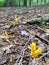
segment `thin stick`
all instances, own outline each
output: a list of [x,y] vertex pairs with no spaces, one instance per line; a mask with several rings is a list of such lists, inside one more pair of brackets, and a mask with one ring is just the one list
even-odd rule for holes
[[[28,44],[30,42],[30,39],[25,43],[25,46],[23,47],[22,52],[21,51],[22,55],[19,56],[18,60],[16,62],[14,65],[18,64],[17,65],[21,65],[22,64],[22,60],[23,60],[24,54],[26,49],[25,48]],[[17,63],[19,59],[20,59],[20,62],[19,63]],[[21,58],[21,59],[20,58]]]
[[48,43],[49,45],[49,40],[41,37],[37,35],[34,35],[41,40],[45,41],[47,45]]
[[38,62],[44,57],[48,54],[49,54],[49,50],[48,52],[43,54],[37,61],[34,65],[38,65]]

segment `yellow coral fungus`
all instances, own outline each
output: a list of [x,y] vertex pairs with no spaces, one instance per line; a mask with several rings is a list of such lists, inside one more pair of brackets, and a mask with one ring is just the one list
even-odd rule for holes
[[36,48],[36,43],[34,42],[33,41],[30,45],[31,51],[34,52],[35,52]]
[[32,58],[36,58],[37,57],[41,54],[42,50],[40,47],[39,49],[37,49],[34,53],[31,51],[30,55]]
[[40,48],[36,49],[36,43],[32,42],[30,45],[31,51],[30,50],[30,55],[32,58],[36,58],[37,57],[42,53],[42,49]]
[[19,18],[16,18],[16,24],[19,20]]
[[15,22],[12,22],[13,26],[14,26],[19,22],[19,18],[17,18],[16,17]]
[[9,36],[7,31],[5,31],[6,38],[9,39]]
[[9,35],[7,31],[5,31],[5,35],[7,40],[13,37],[15,36],[13,35]]

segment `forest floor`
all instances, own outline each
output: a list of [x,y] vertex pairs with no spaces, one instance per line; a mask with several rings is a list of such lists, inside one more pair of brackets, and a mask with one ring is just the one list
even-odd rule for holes
[[[45,22],[48,24],[46,25],[40,25],[39,23],[39,25],[35,23],[36,24],[31,24],[27,23],[28,19],[29,21],[30,19],[35,17],[36,18],[39,16],[43,16],[43,14],[49,14],[49,7],[16,7],[18,8],[14,7],[9,8],[11,7],[6,8],[8,7],[4,8],[0,8],[0,65],[49,65],[49,22]],[[41,55],[36,58],[33,58],[33,60],[30,56],[30,50],[29,46],[32,42],[36,42],[37,48],[42,48],[42,52]],[[12,22],[15,22],[15,20],[17,17],[20,18],[18,23],[14,26],[13,26]]]

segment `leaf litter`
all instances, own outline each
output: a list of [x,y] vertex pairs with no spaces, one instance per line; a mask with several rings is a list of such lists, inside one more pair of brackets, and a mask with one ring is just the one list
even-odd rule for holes
[[[44,7],[44,9],[41,7],[40,7],[32,8],[34,7],[30,8],[25,8],[25,7],[21,9],[22,12],[20,14],[20,9],[19,8],[15,9],[17,8],[13,8],[9,9],[11,8],[6,9],[8,8],[4,8],[2,9],[1,7],[0,20],[0,65],[48,65],[49,63],[49,27],[47,23],[49,23],[49,22],[46,22],[46,25],[40,24],[39,25],[36,23],[31,23],[31,24],[27,22],[30,21],[28,22],[32,21],[33,18],[36,19],[38,19],[33,17],[40,17],[39,16],[38,14],[40,14],[42,17],[43,12],[45,15],[46,12],[49,13],[47,7]],[[42,53],[36,58],[31,58],[30,55],[30,50],[29,46],[32,42],[36,42],[37,48],[41,48],[42,49]],[[17,23],[16,20],[17,22],[16,18],[19,18],[19,20]],[[11,23],[16,22],[13,24]],[[37,11],[39,10],[39,13]],[[19,13],[17,13],[18,11]]]

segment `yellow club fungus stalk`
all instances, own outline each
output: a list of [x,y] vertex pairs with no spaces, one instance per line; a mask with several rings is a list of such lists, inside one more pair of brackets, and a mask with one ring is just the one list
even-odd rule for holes
[[36,49],[36,44],[37,43],[33,42],[30,44],[31,52],[30,50],[30,55],[32,58],[36,58],[37,57],[42,53],[42,49],[40,48]]
[[8,39],[14,37],[14,35],[9,35],[7,31],[5,31],[5,35],[7,40],[10,40]]
[[9,36],[7,31],[5,31],[5,35],[8,40],[9,38]]
[[13,26],[17,26],[15,25],[19,22],[19,18],[17,18],[16,17],[15,22],[12,22]]
[[33,41],[30,45],[31,51],[34,52],[35,52],[36,48],[36,43],[34,42]]
[[33,54],[32,50],[30,55],[32,58],[36,58],[37,57],[42,53],[42,49],[41,48],[37,49]]
[[16,18],[16,24],[19,20],[19,18]]

